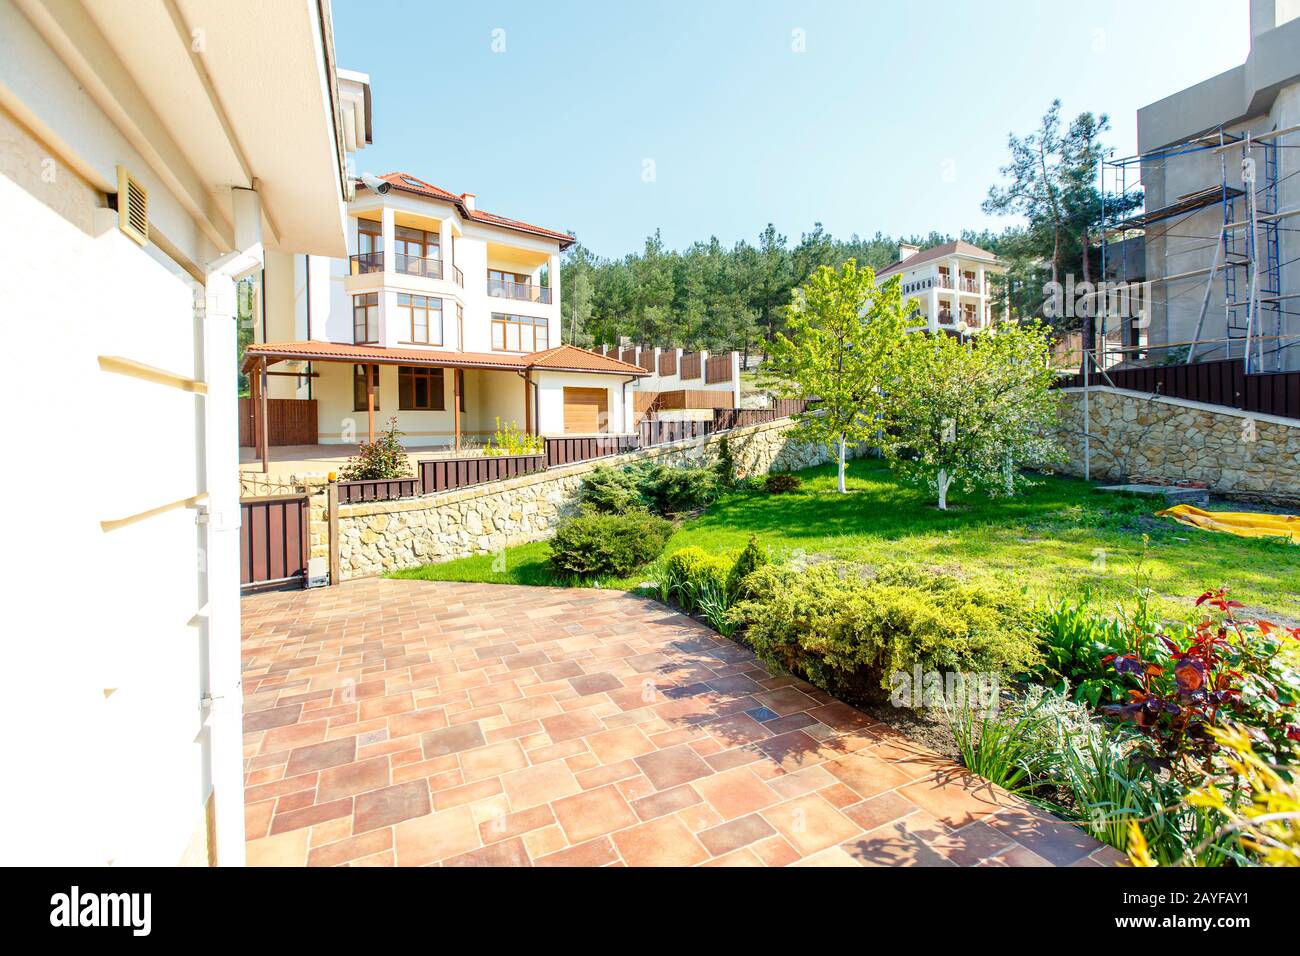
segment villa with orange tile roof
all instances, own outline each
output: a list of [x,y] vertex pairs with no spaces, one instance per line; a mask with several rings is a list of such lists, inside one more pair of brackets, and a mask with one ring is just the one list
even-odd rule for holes
[[991,326],[997,317],[989,279],[991,275],[1005,273],[1006,268],[993,253],[961,240],[957,240],[925,249],[901,242],[899,260],[878,271],[877,278],[883,281],[899,276],[904,300],[911,301],[929,332],[972,333]]
[[[336,259],[304,254],[269,254],[244,365],[251,382],[246,441],[269,431],[277,444],[273,400],[289,398],[316,418],[311,443],[347,445],[369,437],[395,416],[408,447],[474,446],[495,432],[498,420],[533,435],[619,434],[632,430],[630,384],[648,372],[621,360],[561,344],[560,254],[575,241],[572,235],[479,209],[473,193],[454,193],[404,172],[358,179],[346,216],[349,257]],[[270,416],[270,429],[258,426]]]

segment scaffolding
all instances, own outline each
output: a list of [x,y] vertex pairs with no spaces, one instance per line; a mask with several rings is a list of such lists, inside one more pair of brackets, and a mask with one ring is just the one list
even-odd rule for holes
[[[1194,363],[1201,354],[1241,359],[1246,373],[1281,370],[1288,350],[1300,345],[1300,332],[1289,333],[1287,317],[1300,314],[1285,307],[1288,301],[1300,298],[1300,291],[1284,292],[1281,231],[1295,231],[1282,224],[1300,212],[1300,207],[1281,209],[1279,185],[1300,170],[1280,176],[1279,149],[1300,147],[1281,140],[1300,131],[1300,125],[1287,128],[1233,133],[1223,128],[1173,145],[1101,164],[1101,277],[1108,281],[1114,243],[1142,236],[1144,241],[1169,237],[1204,241],[1163,256],[1167,260],[1214,247],[1210,267],[1171,272],[1162,267],[1158,276],[1145,274],[1147,322],[1133,322],[1134,316],[1115,316],[1099,296],[1093,340],[1087,347],[1099,369],[1155,359],[1162,364]],[[1123,217],[1113,211],[1125,208],[1148,177],[1182,157],[1218,158],[1219,182],[1179,196],[1163,206]],[[1170,294],[1171,283],[1204,278],[1194,334],[1180,342],[1152,343],[1144,339],[1153,301],[1166,307],[1166,339],[1169,335],[1169,302],[1191,290]],[[1218,205],[1223,212],[1217,235],[1185,235],[1173,231],[1199,211]],[[1216,279],[1222,278],[1223,335],[1205,337],[1206,320],[1215,298]]]

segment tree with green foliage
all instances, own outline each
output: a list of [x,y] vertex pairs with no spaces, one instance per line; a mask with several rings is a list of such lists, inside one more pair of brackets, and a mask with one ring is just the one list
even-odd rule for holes
[[823,444],[838,459],[838,491],[845,494],[845,469],[847,446],[874,438],[887,403],[882,390],[891,377],[897,355],[904,342],[906,314],[898,276],[879,286],[871,267],[859,269],[856,260],[850,259],[837,270],[825,265],[819,266],[786,309],[786,331],[775,333],[769,356],[770,373],[776,378],[793,384],[802,398],[817,400],[814,408],[796,417],[798,434],[805,439]]
[[937,496],[938,509],[946,511],[948,490],[953,486],[994,496],[1011,494],[1030,480],[1020,470],[1025,464],[1049,462],[1059,457],[1059,448],[1054,437],[1058,397],[1050,388],[1055,374],[1049,365],[1050,335],[1043,325],[1007,323],[965,341],[947,335],[911,334],[902,346],[889,387],[889,426],[884,452],[895,469],[904,478],[927,487]]

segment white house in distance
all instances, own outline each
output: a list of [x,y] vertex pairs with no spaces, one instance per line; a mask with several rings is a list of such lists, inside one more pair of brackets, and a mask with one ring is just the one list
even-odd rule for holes
[[632,428],[628,385],[648,373],[632,364],[560,343],[559,275],[562,251],[575,241],[571,235],[481,210],[473,193],[453,193],[406,173],[395,172],[361,181],[347,211],[348,257],[268,254],[264,289],[265,321],[255,321],[255,343],[246,350],[245,368],[252,375],[252,415],[261,414],[261,398],[314,400],[317,443],[352,444],[372,436],[394,416],[409,448],[458,447],[480,443],[502,423],[534,435],[624,433]]
[[[21,546],[5,564],[8,683],[0,702],[6,757],[39,785],[3,787],[0,812],[9,822],[0,855],[4,865],[147,866],[244,862],[244,743],[242,726],[235,282],[260,273],[265,256],[283,250],[345,256],[348,122],[338,95],[328,0],[123,3],[116,0],[0,0],[0,198],[1,314],[48,359],[15,363],[2,388],[12,404],[39,396],[42,443],[77,449],[76,455],[41,471],[38,489],[20,455],[0,472],[0,494],[12,503],[6,534]],[[50,378],[51,362],[74,387],[56,387]]]
[[1007,270],[993,253],[961,240],[922,249],[917,246],[900,242],[900,259],[879,271],[876,278],[884,280],[900,276],[904,302],[915,302],[920,316],[924,317],[929,331],[976,331],[990,326],[994,322],[993,303],[988,278],[992,274],[1002,274]]

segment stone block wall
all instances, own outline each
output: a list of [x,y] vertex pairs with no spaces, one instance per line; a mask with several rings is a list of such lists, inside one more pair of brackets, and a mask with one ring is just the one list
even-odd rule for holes
[[717,460],[724,436],[729,442],[739,477],[800,469],[832,460],[825,447],[792,441],[789,434],[795,423],[781,420],[707,437],[658,446],[635,453],[551,469],[531,475],[421,498],[339,506],[341,578],[346,579],[380,574],[386,571],[497,551],[504,547],[548,537],[559,519],[576,508],[582,477],[600,465],[655,461],[673,465],[713,465]]
[[[1250,413],[1218,406],[1103,387],[1090,388],[1091,477],[1098,480],[1127,481],[1132,478],[1204,481],[1211,491],[1249,501],[1300,502],[1300,421]],[[1063,389],[1061,438],[1069,455],[1069,463],[1062,471],[1077,475],[1084,474],[1083,389]]]

